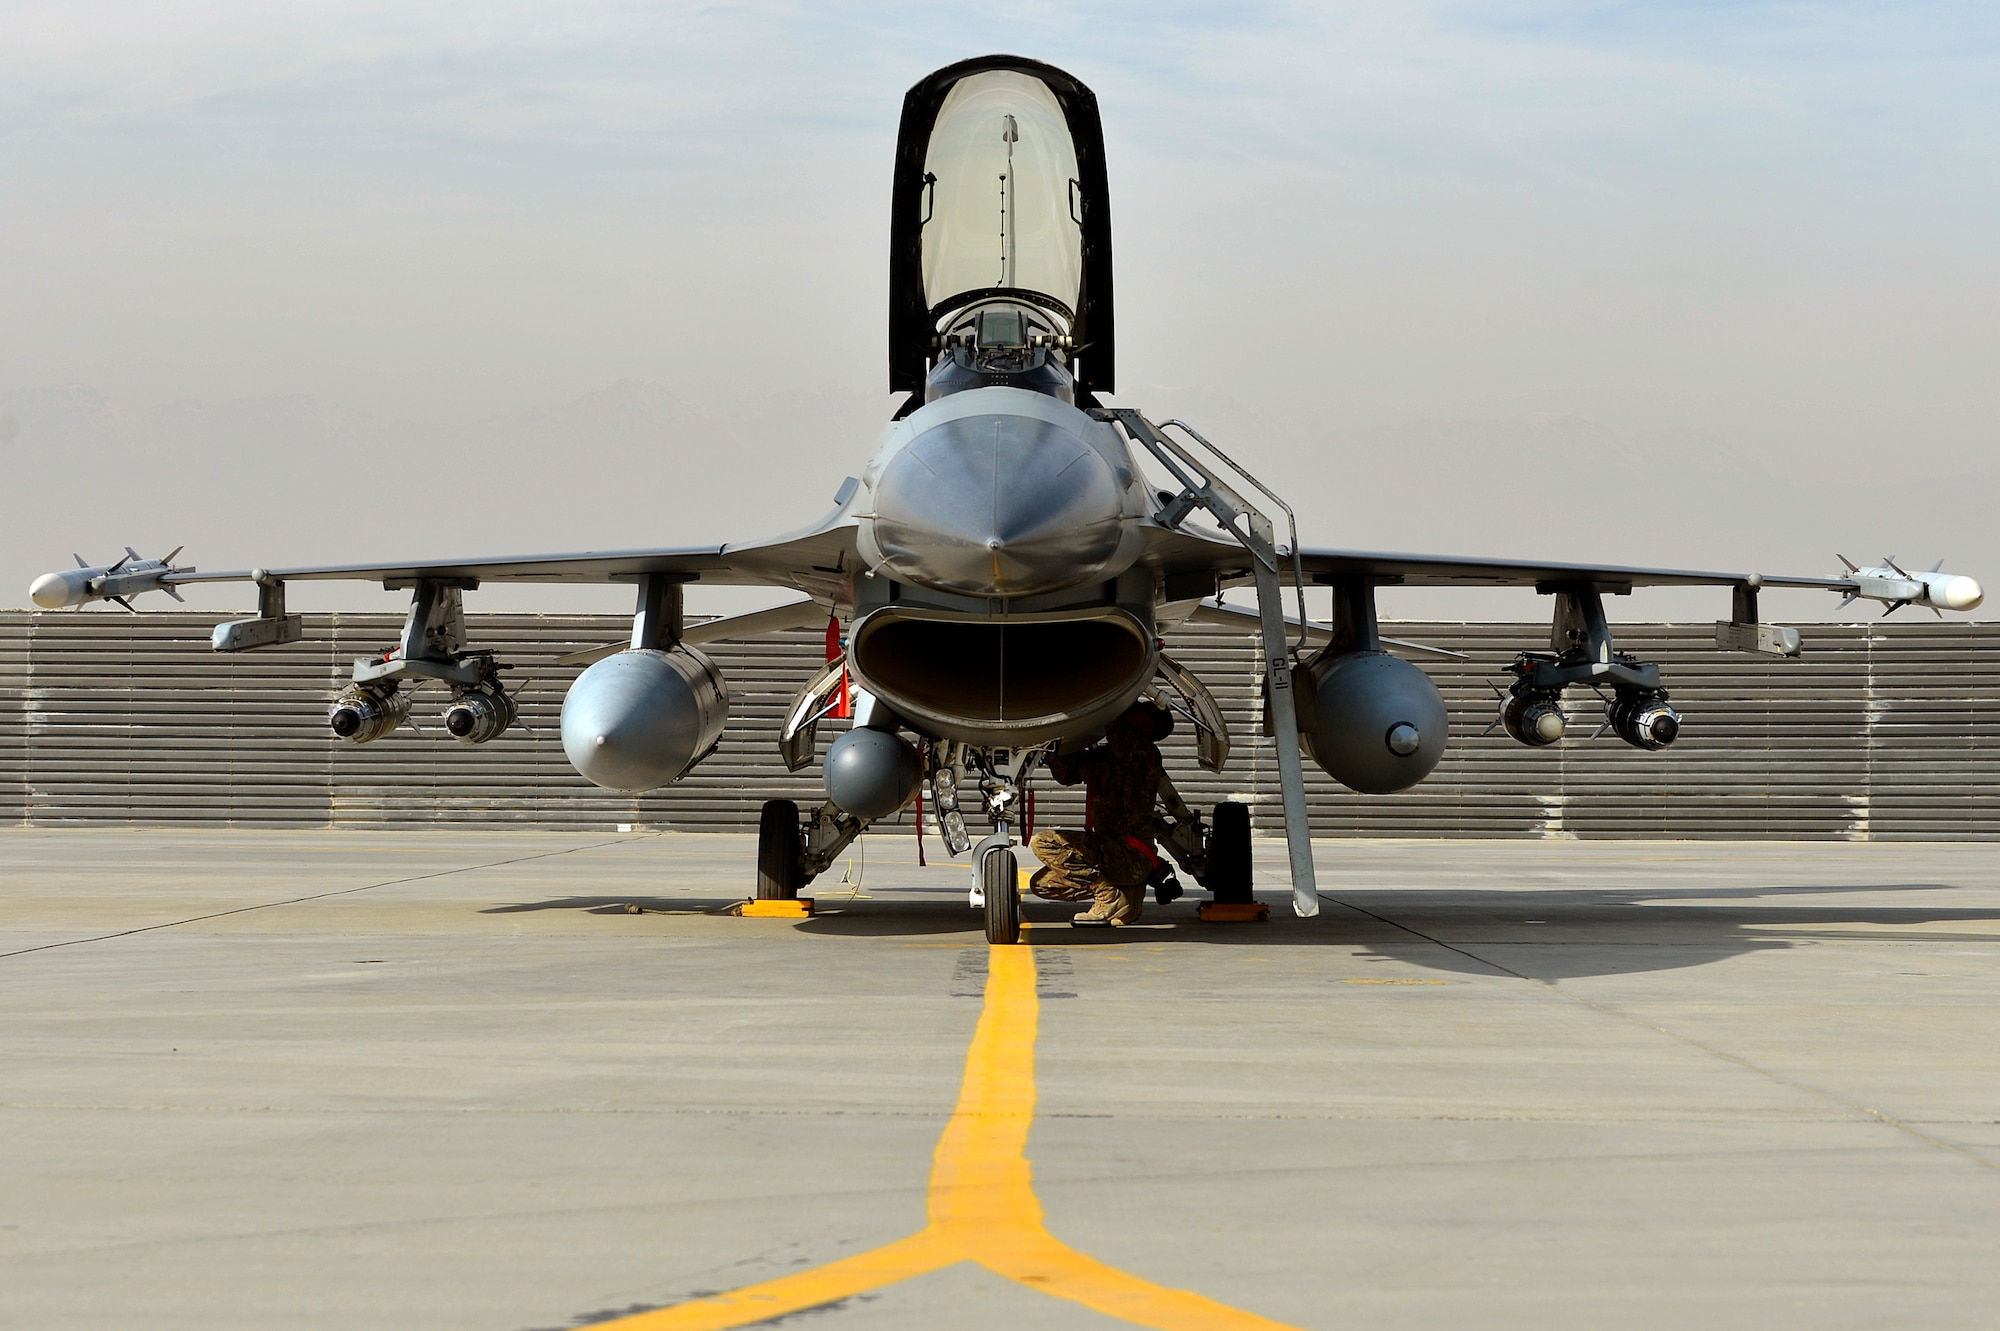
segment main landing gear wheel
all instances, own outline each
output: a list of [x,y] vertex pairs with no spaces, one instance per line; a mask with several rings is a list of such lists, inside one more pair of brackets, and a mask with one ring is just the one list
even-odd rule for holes
[[986,938],[990,944],[1018,944],[1021,932],[1021,909],[1018,860],[1013,852],[996,850],[988,853],[981,862],[981,886],[984,899]]
[[791,900],[797,898],[801,876],[802,837],[797,802],[789,800],[769,800],[762,805],[758,837],[758,864],[756,900]]
[[1216,903],[1249,903],[1255,900],[1252,888],[1251,827],[1248,806],[1237,802],[1223,802],[1215,807],[1208,847],[1208,873],[1203,885],[1209,889]]

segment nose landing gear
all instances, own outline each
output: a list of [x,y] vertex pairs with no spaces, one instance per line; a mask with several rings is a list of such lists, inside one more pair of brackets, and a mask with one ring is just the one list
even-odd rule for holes
[[[1019,859],[1014,850],[1013,824],[1024,802],[1022,797],[1040,754],[1037,749],[1022,753],[998,748],[980,755],[957,747],[949,757],[954,761],[939,768],[939,776],[969,766],[980,772],[977,787],[995,831],[971,848],[973,880],[969,896],[971,906],[984,912],[986,937],[989,944],[1019,944],[1022,929]],[[965,836],[955,800],[949,816],[958,819],[959,836]],[[940,829],[948,834],[945,810],[939,809]],[[955,795],[962,787],[955,781],[951,783]],[[940,780],[933,788],[941,791],[945,784]]]
[[986,939],[990,944],[1012,945],[1021,942],[1021,904],[1018,857],[1010,850],[995,848],[986,853],[979,862],[979,883],[983,901]]

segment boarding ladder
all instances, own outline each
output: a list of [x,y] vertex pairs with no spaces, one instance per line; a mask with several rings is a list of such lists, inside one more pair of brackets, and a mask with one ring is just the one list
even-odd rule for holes
[[[1154,517],[1174,531],[1197,509],[1204,510],[1251,555],[1280,780],[1295,911],[1301,917],[1317,915],[1319,907],[1307,814],[1293,675],[1306,641],[1305,584],[1294,511],[1279,495],[1185,422],[1173,418],[1157,426],[1130,408],[1099,408],[1090,414],[1115,425],[1156,459],[1183,488],[1166,501]],[[1226,473],[1246,482],[1286,515],[1290,545],[1278,546],[1272,516],[1247,500],[1226,481]],[[1300,635],[1296,646],[1288,641],[1280,582],[1287,563],[1298,599]],[[1202,454],[1169,435],[1170,429],[1186,436]]]

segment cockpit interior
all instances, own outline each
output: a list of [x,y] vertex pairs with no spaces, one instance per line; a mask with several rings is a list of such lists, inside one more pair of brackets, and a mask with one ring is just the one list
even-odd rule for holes
[[1032,307],[996,301],[956,311],[944,321],[944,330],[939,334],[936,361],[927,378],[924,395],[926,403],[968,388],[1002,385],[1048,394],[1073,405],[1076,400],[1075,380],[1067,365],[1067,349],[1071,342],[1058,316]]

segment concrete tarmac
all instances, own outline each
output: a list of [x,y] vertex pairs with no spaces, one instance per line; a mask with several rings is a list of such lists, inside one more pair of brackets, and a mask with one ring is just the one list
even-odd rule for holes
[[[1069,929],[1066,907],[1029,903],[1031,972],[990,957],[960,869],[916,869],[908,840],[873,843],[853,885],[837,870],[810,888],[822,913],[803,922],[713,914],[748,891],[755,849],[748,838],[631,834],[13,830],[0,832],[0,1319],[7,1328],[569,1328],[819,1270],[922,1229],[953,1131],[985,1132],[1021,1103],[1040,1223],[1083,1264],[1038,1286],[969,1263],[861,1289],[783,1324],[875,1328],[1077,1328],[1131,1325],[1073,1298],[1122,1279],[1151,1325],[1340,1327],[1990,1327],[2000,1323],[2000,858],[1992,847],[1825,844],[1327,842],[1318,846],[1324,913],[1292,919],[1279,845],[1258,847],[1268,925],[1200,925],[1190,898],[1117,932]],[[960,1238],[1006,1257],[1010,1220],[975,1217]],[[977,1053],[1024,1013],[1040,1015],[1014,1054]],[[1224,1311],[1189,1321],[1195,1294]]]

